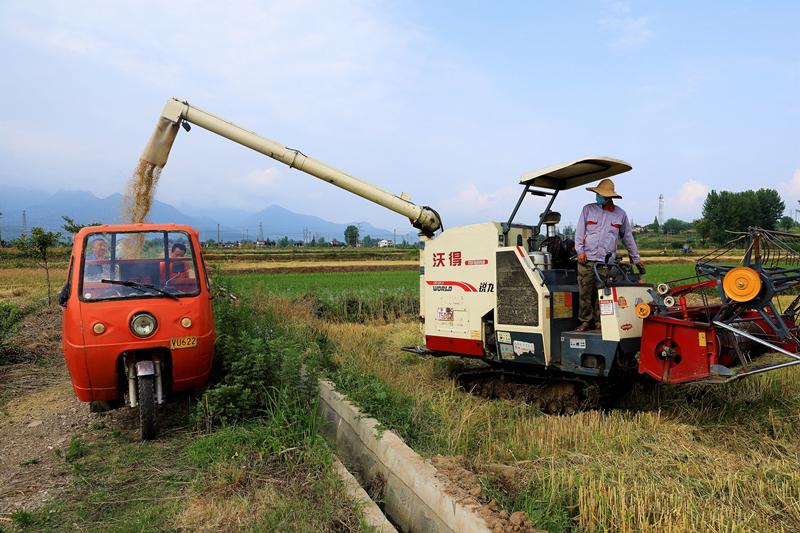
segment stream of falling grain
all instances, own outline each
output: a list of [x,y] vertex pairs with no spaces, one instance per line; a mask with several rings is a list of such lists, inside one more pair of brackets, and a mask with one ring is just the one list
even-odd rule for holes
[[[140,159],[128,186],[123,202],[123,219],[130,223],[143,223],[150,213],[155,192],[162,168],[142,159]],[[123,241],[125,257],[136,257],[140,254],[144,240],[144,234],[138,233]]]
[[134,223],[141,223],[145,221],[151,210],[155,192],[162,168],[142,159],[140,159],[128,187],[123,203],[123,215],[127,222]]

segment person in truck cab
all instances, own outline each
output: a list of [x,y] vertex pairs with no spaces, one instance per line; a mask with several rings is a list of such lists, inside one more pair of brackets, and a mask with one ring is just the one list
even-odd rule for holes
[[617,239],[621,239],[634,263],[641,266],[642,264],[638,249],[634,240],[630,221],[625,211],[614,204],[613,199],[623,198],[615,192],[613,180],[603,178],[596,187],[587,187],[587,190],[595,193],[595,202],[584,206],[581,212],[575,233],[575,247],[578,257],[577,279],[579,288],[579,319],[581,323],[575,331],[584,331],[600,328],[600,313],[597,301],[597,293],[593,268],[594,263],[605,263],[607,254],[611,254],[611,262],[616,260]]
[[170,264],[171,276],[170,274],[169,279],[188,278],[188,271],[186,262],[183,259],[186,253],[186,246],[181,243],[175,243],[171,246],[170,255],[170,259],[176,259],[176,261],[171,261]]
[[108,250],[108,242],[102,237],[97,237],[90,243],[91,250],[86,257],[87,261],[94,261],[91,263],[87,263],[85,269],[86,279],[94,281],[110,278],[110,268]]

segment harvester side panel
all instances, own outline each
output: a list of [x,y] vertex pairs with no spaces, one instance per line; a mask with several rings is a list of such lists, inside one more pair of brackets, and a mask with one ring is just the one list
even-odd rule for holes
[[436,351],[478,356],[483,356],[483,336],[482,317],[494,309],[496,287],[494,254],[501,231],[497,223],[484,223],[447,229],[434,239],[426,242],[423,256],[422,313],[425,317],[424,330],[427,348]]
[[636,315],[636,306],[641,303],[650,303],[654,300],[648,291],[653,289],[653,285],[639,284],[621,284],[607,289],[603,288],[598,289],[598,299],[600,308],[602,335],[605,341],[618,341],[625,339],[638,338],[642,336],[643,319]]

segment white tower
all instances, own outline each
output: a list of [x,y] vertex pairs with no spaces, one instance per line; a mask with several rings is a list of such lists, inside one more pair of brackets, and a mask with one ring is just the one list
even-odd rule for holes
[[664,195],[660,193],[659,197],[658,218],[659,225],[663,225],[664,221]]

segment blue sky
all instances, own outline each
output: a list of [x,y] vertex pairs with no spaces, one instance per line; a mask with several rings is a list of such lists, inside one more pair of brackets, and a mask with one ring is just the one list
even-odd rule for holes
[[[780,190],[788,206],[800,206],[800,4],[793,2],[351,2],[347,1],[205,2],[5,2],[0,5],[0,53],[4,75],[0,90],[0,182],[47,190],[82,189],[106,195],[122,191],[166,98],[176,96],[397,193],[408,192],[415,201],[438,208],[446,225],[506,219],[519,192],[517,182],[523,172],[585,155],[608,155],[629,161],[635,170],[616,179],[622,205],[636,222],[649,223],[656,214],[659,193],[666,197],[665,217],[697,218],[707,190],[770,187]],[[381,227],[405,229],[402,217],[196,128],[180,133],[156,196],[191,213],[191,206],[234,207],[256,211],[271,204],[337,221],[366,220]],[[556,206],[570,223],[592,196],[582,189],[563,194]],[[532,221],[541,209],[532,201],[520,216]]]

